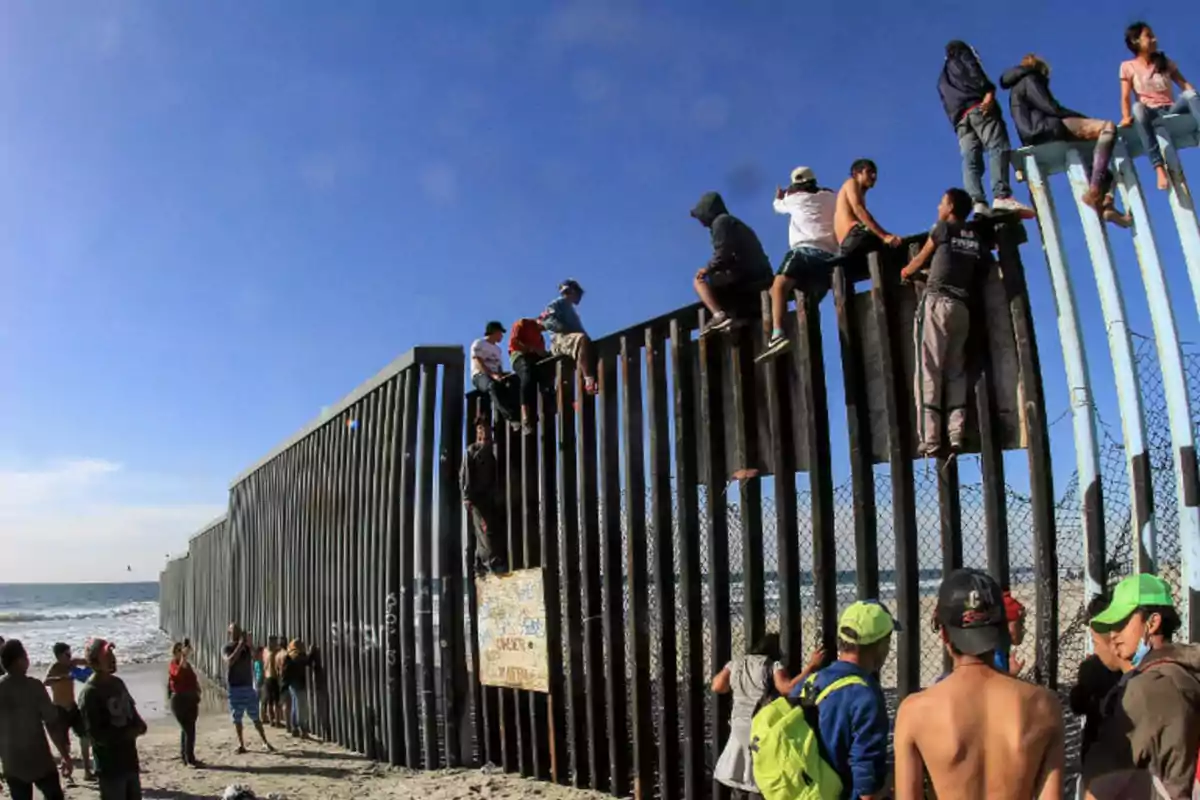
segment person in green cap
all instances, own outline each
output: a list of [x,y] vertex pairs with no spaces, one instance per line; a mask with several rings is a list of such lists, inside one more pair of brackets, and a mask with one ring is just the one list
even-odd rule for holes
[[1131,667],[1125,678],[1119,706],[1108,723],[1126,731],[1129,753],[1110,753],[1110,764],[1114,770],[1132,767],[1149,771],[1167,798],[1191,798],[1197,787],[1198,754],[1200,750],[1200,645],[1174,645],[1171,640],[1182,624],[1168,583],[1158,576],[1144,573],[1126,577],[1114,588],[1110,605],[1091,619],[1091,626],[1098,631],[1108,630],[1114,654]]
[[815,697],[836,681],[849,678],[853,680],[827,695],[820,705],[817,734],[828,762],[836,771],[841,779],[845,797],[855,798],[879,796],[885,791],[887,782],[887,751],[889,724],[886,702],[877,676],[889,656],[892,633],[901,629],[886,607],[877,600],[864,600],[850,604],[838,621],[838,659],[811,676],[793,690],[792,697]]

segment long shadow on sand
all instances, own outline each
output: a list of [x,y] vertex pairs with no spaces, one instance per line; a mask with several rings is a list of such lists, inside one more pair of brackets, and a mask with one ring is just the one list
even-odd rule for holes
[[150,788],[143,788],[142,793],[143,800],[210,800],[218,795],[201,795],[182,791]]
[[347,778],[353,773],[345,769],[283,764],[261,766],[257,765],[241,765],[235,766],[216,764],[206,764],[204,771],[209,772],[230,772],[266,775],[292,775],[314,777],[321,777],[335,780]]
[[316,760],[364,761],[368,760],[363,756],[355,753],[343,753],[327,752],[311,750],[298,750],[294,751],[284,751],[279,754],[285,758],[299,758]]

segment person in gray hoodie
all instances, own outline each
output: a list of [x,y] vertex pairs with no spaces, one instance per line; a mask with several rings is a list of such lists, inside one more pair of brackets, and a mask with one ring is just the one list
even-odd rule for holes
[[739,311],[757,309],[757,293],[752,290],[772,277],[772,267],[755,232],[743,222],[729,213],[720,194],[708,191],[691,211],[691,215],[710,231],[714,254],[706,265],[696,272],[694,283],[695,291],[712,316],[701,332],[702,337],[731,328]]

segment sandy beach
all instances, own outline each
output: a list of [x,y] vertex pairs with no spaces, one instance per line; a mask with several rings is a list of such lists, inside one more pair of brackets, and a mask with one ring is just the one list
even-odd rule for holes
[[[267,735],[277,752],[266,753],[252,728],[246,730],[248,754],[236,755],[236,737],[220,696],[212,690],[206,694],[198,730],[196,754],[206,768],[193,770],[180,763],[178,726],[165,710],[165,664],[123,666],[119,673],[131,691],[150,729],[139,742],[142,771],[143,796],[149,800],[195,800],[218,797],[232,784],[245,784],[261,799],[274,792],[286,800],[326,800],[330,798],[453,800],[460,798],[540,798],[544,800],[597,800],[605,795],[574,790],[477,769],[426,773],[386,767],[322,742],[294,740],[281,730],[268,728]],[[75,787],[67,787],[68,799],[98,799],[95,785],[82,782],[82,769],[77,766]]]

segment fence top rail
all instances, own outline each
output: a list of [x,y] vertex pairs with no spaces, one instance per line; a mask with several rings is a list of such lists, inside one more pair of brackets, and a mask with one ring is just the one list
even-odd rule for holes
[[189,537],[188,541],[189,545],[201,537],[210,533],[219,526],[223,524],[227,521],[227,513],[223,513],[201,527],[198,532]]
[[[1035,158],[1043,177],[1066,172],[1067,167],[1066,158],[1068,150],[1075,149],[1090,152],[1093,142],[1055,141],[1039,145],[1023,147],[1013,152],[1013,164],[1020,168],[1031,157]],[[1191,115],[1184,113],[1160,118],[1156,123],[1158,128],[1168,134],[1177,149],[1200,146],[1200,131]],[[1132,126],[1118,129],[1118,137],[1124,144],[1131,158],[1135,158],[1145,154],[1145,149],[1137,131]]]
[[339,415],[392,378],[411,367],[428,364],[448,364],[463,363],[466,357],[462,345],[429,345],[416,347],[394,359],[374,376],[361,384],[335,403],[330,405],[322,413],[238,475],[230,483],[231,490],[277,457],[315,432],[322,426]]

